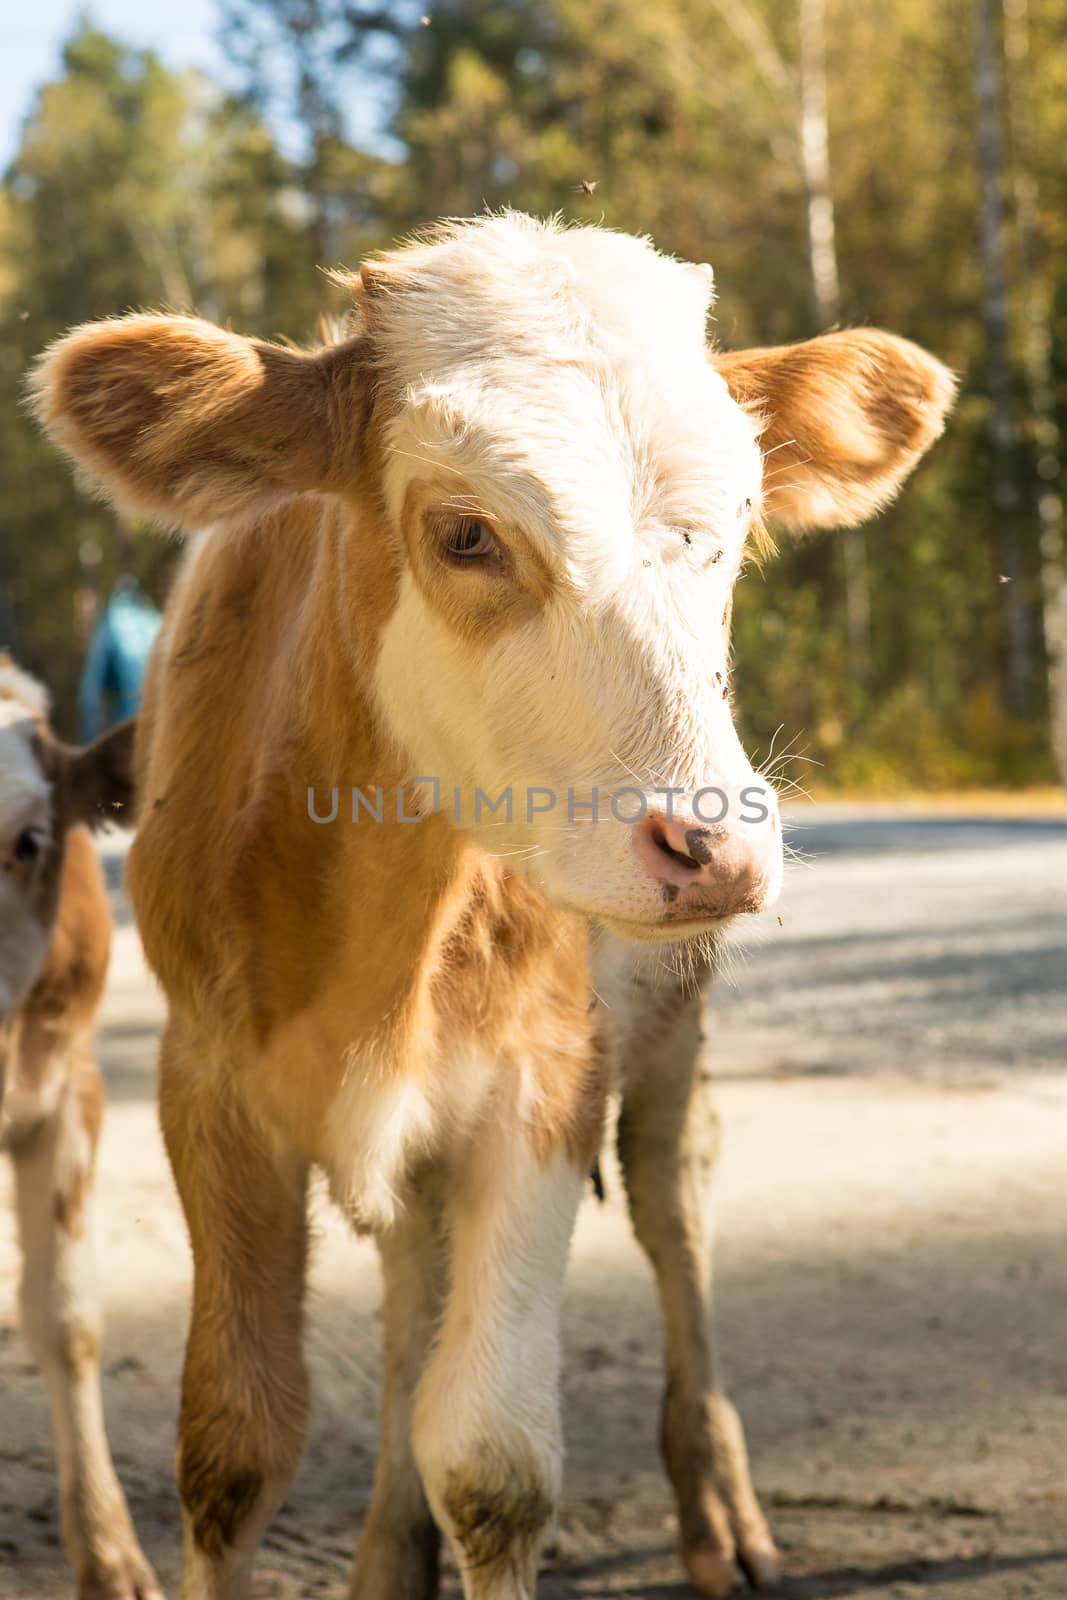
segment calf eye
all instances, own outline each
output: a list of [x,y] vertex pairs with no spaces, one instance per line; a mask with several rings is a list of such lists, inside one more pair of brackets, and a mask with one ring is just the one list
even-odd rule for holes
[[452,561],[462,563],[483,560],[496,554],[497,542],[487,524],[479,519],[466,517],[453,520],[446,527],[444,539],[444,554]]
[[35,861],[41,852],[43,841],[41,834],[35,829],[26,829],[18,837],[13,848],[13,857],[16,862],[23,863],[29,863]]

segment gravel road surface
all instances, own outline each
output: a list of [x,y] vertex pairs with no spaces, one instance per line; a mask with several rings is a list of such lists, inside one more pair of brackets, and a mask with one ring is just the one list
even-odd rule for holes
[[[794,812],[793,843],[815,861],[792,869],[781,911],[763,918],[716,992],[707,1034],[725,1134],[718,1184],[717,1313],[726,1375],[747,1426],[756,1480],[787,1558],[786,1599],[1067,1600],[1067,815],[996,817],[834,806]],[[178,1517],[171,1475],[177,1383],[189,1285],[189,1255],[153,1115],[154,1049],[161,1008],[119,897],[120,926],[101,1041],[110,1097],[99,1183],[100,1257],[106,1307],[106,1401],[114,1450],[147,1551],[176,1594]],[[632,1242],[609,1163],[607,1204],[587,1203],[580,1219],[565,1311],[567,1474],[559,1537],[541,1589],[544,1600],[597,1596],[663,1600],[687,1595],[674,1552],[674,1517],[655,1454],[660,1357],[656,1307],[645,1265]],[[379,1286],[374,1250],[347,1234],[320,1194],[309,1347],[317,1402],[307,1460],[264,1548],[259,1595],[344,1597],[351,1546],[369,1493],[378,1405]],[[14,1325],[17,1261],[10,1209],[0,1206],[0,1598],[46,1600],[70,1593],[55,1535],[56,1499],[44,1394]]]

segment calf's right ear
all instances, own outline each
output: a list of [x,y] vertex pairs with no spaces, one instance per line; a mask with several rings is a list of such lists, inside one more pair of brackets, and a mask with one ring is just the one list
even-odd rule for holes
[[343,402],[352,398],[357,364],[346,345],[311,354],[235,335],[197,318],[135,315],[77,327],[41,356],[30,383],[37,420],[123,511],[184,529],[242,515],[306,490],[327,490],[343,481],[359,422]]
[[759,417],[761,447],[767,462],[764,507],[770,521],[790,530],[857,525],[894,498],[907,475],[940,434],[956,394],[956,382],[949,370],[919,346],[876,329],[839,330],[792,346],[716,354],[713,360],[735,398]]

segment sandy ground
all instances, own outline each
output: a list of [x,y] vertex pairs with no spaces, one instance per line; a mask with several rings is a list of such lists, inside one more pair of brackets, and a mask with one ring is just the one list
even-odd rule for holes
[[[1067,1599],[1067,824],[1063,817],[983,818],[815,807],[793,840],[818,858],[815,871],[794,871],[778,925],[774,916],[716,997],[708,1032],[726,1138],[718,1181],[717,1320],[727,1376],[746,1422],[757,1483],[785,1553],[791,1599],[925,1597],[935,1600]],[[177,1510],[171,1475],[177,1382],[189,1284],[188,1250],[154,1119],[153,1054],[160,1009],[128,920],[120,927],[100,1046],[111,1093],[99,1182],[100,1256],[106,1306],[106,1400],[115,1455],[147,1550],[172,1590],[176,1580]],[[660,1357],[656,1304],[609,1167],[607,1204],[582,1208],[565,1313],[567,1474],[559,1537],[541,1587],[543,1597],[684,1597],[670,1503],[655,1453]],[[373,1249],[349,1237],[320,1196],[309,1350],[317,1402],[307,1459],[263,1552],[259,1594],[343,1597],[351,1548],[369,1492],[378,1404],[379,1282]],[[0,1598],[29,1600],[69,1594],[55,1531],[56,1497],[44,1394],[13,1324],[17,1262],[10,1211],[0,1207]]]

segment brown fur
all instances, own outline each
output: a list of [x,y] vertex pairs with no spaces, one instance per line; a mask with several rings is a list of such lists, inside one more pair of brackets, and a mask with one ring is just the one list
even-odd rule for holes
[[[194,1548],[220,1571],[269,1514],[300,1452],[307,1389],[299,1347],[304,1238],[302,1174],[310,1161],[328,1160],[332,1121],[353,1057],[369,1049],[387,1072],[427,1083],[433,1064],[471,1049],[495,1062],[494,1115],[511,1118],[526,1094],[520,1074],[532,1071],[534,1092],[514,1133],[546,1168],[561,1154],[579,1182],[599,1143],[608,1072],[597,1019],[590,1011],[585,929],[441,819],[316,827],[307,819],[306,790],[373,782],[391,796],[408,776],[378,727],[366,690],[378,638],[395,602],[401,555],[376,498],[377,425],[366,407],[345,425],[362,449],[340,499],[303,498],[261,513],[254,527],[216,530],[191,561],[173,596],[146,688],[137,742],[141,825],[129,857],[128,881],[146,951],[167,990],[173,1012],[161,1064],[162,1124],[191,1230],[198,1275],[183,1387],[179,1481]],[[58,437],[107,478],[123,503],[159,512],[161,498],[195,509],[259,476],[304,485],[304,447],[286,431],[296,385],[329,407],[327,366],[343,351],[354,388],[362,347],[341,347],[320,360],[264,350],[217,367],[183,351],[168,354],[165,378],[155,377],[162,341],[182,340],[182,330],[144,321],[94,330],[52,359],[40,404]],[[498,1504],[502,1490],[479,1457],[459,1465],[470,1504]],[[532,1560],[541,1531],[500,1527]],[[425,522],[421,509],[404,523],[416,567]],[[441,1502],[458,1547],[475,1534]],[[250,427],[248,408],[264,384],[272,398]],[[531,557],[530,594],[549,581]],[[529,1495],[548,1504],[537,1467]],[[362,390],[374,396],[373,371],[363,370]],[[239,1274],[218,1254],[226,1240]],[[359,627],[353,639],[352,602],[359,597]]]
[[176,502],[193,518],[212,519],[232,509],[235,483],[256,482],[264,504],[298,490],[325,487],[350,451],[347,379],[349,345],[309,355],[276,345],[236,340],[198,319],[136,316],[90,326],[64,344],[51,360],[39,390],[39,414],[53,434],[109,485],[116,502],[129,512],[172,520]]
[[28,1031],[59,1028],[84,1030],[90,1026],[102,997],[109,959],[111,922],[102,872],[87,827],[77,824],[66,833],[64,850],[57,854],[58,898],[53,933],[45,964],[21,1011],[22,1026]]
[[[581,1040],[591,1041],[581,926],[551,910],[526,882],[472,851],[442,817],[411,826],[391,820],[315,827],[307,819],[306,792],[371,773],[389,797],[403,784],[404,769],[382,741],[352,665],[339,650],[338,595],[351,594],[366,545],[387,552],[389,539],[379,526],[361,531],[359,543],[344,538],[345,520],[325,502],[308,499],[266,519],[252,531],[215,536],[173,598],[161,657],[146,688],[138,759],[144,772],[143,820],[129,859],[129,883],[149,957],[182,1012],[224,1032],[235,1072],[254,1074],[256,1096],[315,1159],[350,1049],[387,1031],[416,1071],[421,1037],[478,1035],[504,1061],[517,1053],[533,1016],[546,1006]],[[563,1137],[578,1156],[590,1147],[589,1097],[568,1055],[543,1071],[537,1123],[546,1153]],[[314,1007],[328,1071],[310,1064],[298,1083],[273,1081],[263,1053],[280,1030]],[[391,928],[388,943],[367,938],[366,929]],[[374,616],[367,617],[363,652],[372,648]],[[597,1063],[589,1086],[603,1079]]]
[[715,354],[714,361],[737,400],[765,420],[760,442],[770,464],[764,498],[768,519],[795,530],[818,526],[853,525],[871,516],[896,494],[901,480],[940,435],[956,389],[948,371],[914,344],[878,330],[858,329],[834,333],[786,348],[767,348]]

